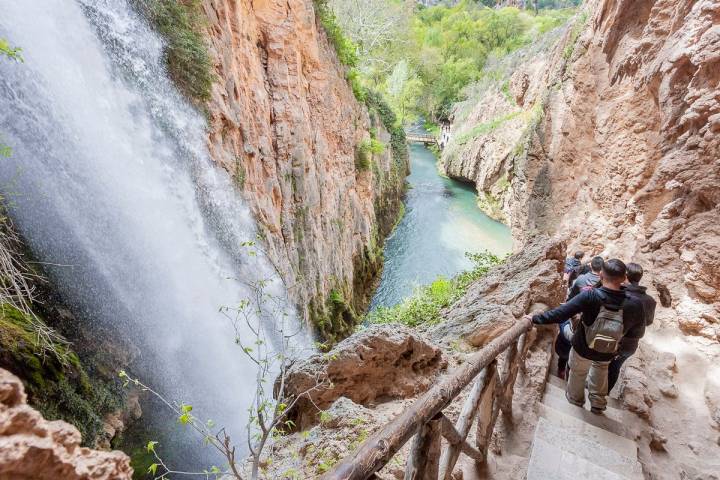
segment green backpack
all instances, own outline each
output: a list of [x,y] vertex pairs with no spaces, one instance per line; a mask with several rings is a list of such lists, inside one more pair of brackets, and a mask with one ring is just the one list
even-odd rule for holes
[[600,353],[616,353],[624,333],[623,314],[623,305],[616,305],[605,303],[605,298],[593,325],[585,327],[586,344],[593,350]]

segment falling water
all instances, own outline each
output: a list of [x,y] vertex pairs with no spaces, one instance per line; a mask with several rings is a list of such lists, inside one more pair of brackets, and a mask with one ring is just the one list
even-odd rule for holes
[[[0,60],[0,133],[13,150],[11,158],[0,161],[0,186],[15,220],[39,260],[47,263],[49,276],[85,321],[114,326],[143,348],[144,368],[167,396],[202,406],[208,415],[237,432],[244,426],[255,373],[234,343],[234,332],[218,308],[235,305],[250,294],[246,284],[273,274],[266,261],[239,246],[255,237],[253,222],[247,207],[239,200],[228,174],[212,165],[205,147],[204,119],[177,93],[162,66],[162,41],[122,0],[0,0],[0,36],[23,49],[24,64]],[[282,287],[276,280],[273,292],[282,295]]]

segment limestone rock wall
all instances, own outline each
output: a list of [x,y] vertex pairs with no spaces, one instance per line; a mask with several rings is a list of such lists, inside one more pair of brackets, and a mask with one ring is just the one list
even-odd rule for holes
[[[452,142],[445,157],[446,170],[453,175],[472,178],[513,230],[517,244],[540,233],[556,234],[568,241],[568,251],[578,249],[641,263],[647,269],[643,282],[660,303],[654,325],[649,328],[640,351],[628,363],[617,395],[645,421],[640,457],[652,478],[702,478],[703,472],[717,471],[718,425],[716,417],[718,361],[720,357],[720,87],[720,0],[596,0],[590,1],[554,45],[537,51],[512,67],[504,93],[499,85],[481,91],[466,109],[471,112],[467,121],[458,108]],[[521,113],[459,145],[458,137],[484,119],[483,109],[496,117],[515,112]],[[665,438],[667,452],[657,453]]]
[[[509,76],[506,96],[490,87],[478,98],[469,115],[454,126],[453,143],[444,156],[446,170],[453,176],[473,180],[482,194],[490,195],[520,241],[536,233],[559,233],[572,240],[569,246],[641,260],[652,272],[659,298],[678,313],[677,323],[683,331],[717,340],[720,333],[720,232],[716,220],[720,211],[720,92],[720,1],[598,0],[590,3],[554,47],[539,51],[519,64]],[[479,123],[516,114],[462,145],[457,140]]]
[[[268,253],[283,276],[293,298],[304,310],[305,316],[317,323],[323,336],[334,339],[348,335],[355,314],[366,307],[373,282],[382,266],[381,245],[397,218],[407,170],[407,158],[393,158],[388,137],[379,119],[357,102],[345,78],[346,73],[317,18],[312,0],[203,0],[208,20],[208,37],[218,79],[208,107],[210,152],[215,160],[234,175],[255,216]],[[370,138],[371,128],[387,146],[383,153],[374,155],[369,169],[356,167],[357,145]]]
[[0,479],[26,480],[131,480],[133,471],[128,457],[120,451],[104,452],[80,447],[81,437],[79,431],[71,425],[62,421],[46,421],[41,414],[27,405],[24,388],[20,380],[6,370],[0,369]]

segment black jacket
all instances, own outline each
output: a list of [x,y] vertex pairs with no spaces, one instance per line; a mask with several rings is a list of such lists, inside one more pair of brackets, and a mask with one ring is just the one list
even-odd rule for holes
[[645,325],[642,306],[638,301],[630,297],[623,291],[616,291],[603,287],[582,292],[566,303],[556,308],[541,314],[533,315],[533,322],[537,324],[553,324],[560,323],[578,314],[582,314],[580,323],[572,339],[572,344],[577,353],[586,359],[600,361],[610,361],[616,356],[612,353],[600,353],[588,347],[585,336],[585,327],[593,324],[603,303],[618,305],[622,303],[623,309],[624,337],[641,338]]
[[622,339],[620,347],[620,353],[628,354],[632,354],[637,350],[640,339],[644,336],[645,328],[653,323],[656,306],[656,302],[651,296],[646,293],[647,288],[636,284],[627,284],[624,290],[630,298],[638,302],[642,308],[644,323],[642,328],[638,328],[635,332],[639,336],[631,336],[629,335]]
[[589,271],[578,276],[573,282],[568,295],[568,301],[578,295],[582,291],[584,287],[595,287],[600,281],[600,276],[592,271]]

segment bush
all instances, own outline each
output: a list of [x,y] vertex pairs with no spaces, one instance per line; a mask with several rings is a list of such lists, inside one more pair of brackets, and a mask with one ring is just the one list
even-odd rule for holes
[[326,0],[314,0],[315,9],[317,16],[337,54],[340,62],[344,65],[351,67],[357,66],[358,60],[358,48],[356,44],[344,34],[337,22],[335,14],[328,5]]
[[201,30],[203,18],[200,0],[133,0],[141,13],[145,16],[167,43],[165,58],[169,75],[185,95],[199,102],[209,101],[211,88],[214,78],[212,71],[213,67]]
[[391,145],[394,161],[404,163],[408,157],[408,153],[405,132],[401,125],[400,125],[394,112],[380,93],[374,90],[367,90],[365,102],[368,109],[377,113],[383,126],[391,135]]
[[369,323],[398,323],[413,327],[423,324],[436,324],[442,320],[441,311],[459,299],[467,290],[471,283],[485,275],[489,269],[503,262],[500,258],[488,252],[482,253],[468,253],[464,254],[474,263],[473,269],[461,273],[451,279],[441,276],[429,285],[419,289],[412,295],[399,304],[393,307],[380,307],[366,315],[365,321]]

